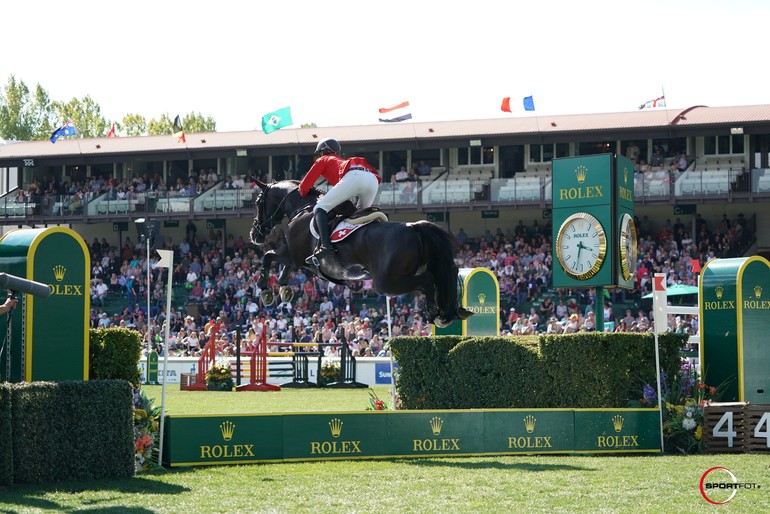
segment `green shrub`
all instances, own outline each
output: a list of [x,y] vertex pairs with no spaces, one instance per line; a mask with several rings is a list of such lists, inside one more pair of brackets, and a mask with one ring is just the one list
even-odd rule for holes
[[529,336],[516,338],[482,337],[466,339],[449,351],[450,371],[455,396],[453,404],[453,408],[474,408],[482,406],[486,408],[512,408],[530,406],[537,396],[540,382],[538,360],[538,337]]
[[391,339],[391,350],[395,359],[399,364],[398,376],[397,381],[401,405],[406,409],[427,409],[450,408],[453,403],[452,384],[453,380],[449,362],[449,351],[464,339],[459,336],[417,337],[406,337],[402,336]]
[[13,468],[12,464],[13,460],[12,435],[11,400],[11,383],[0,383],[0,486],[12,484]]
[[132,330],[120,328],[90,330],[90,345],[89,376],[91,380],[109,380],[113,379],[126,380],[136,387],[140,385],[141,373],[138,366],[141,355],[141,342],[139,332]]
[[[398,391],[403,407],[407,409],[493,408],[620,408],[637,405],[644,383],[655,383],[654,337],[650,333],[606,333],[594,332],[565,335],[544,335],[533,337],[486,337],[464,338],[457,336],[395,338],[392,345],[394,357],[399,362]],[[671,375],[678,369],[680,362],[679,349],[686,341],[686,335],[663,334],[659,336],[661,370]]]
[[110,381],[70,382],[53,383],[49,382],[19,383],[12,386],[13,461],[14,483],[29,483],[133,476],[135,459],[133,429],[133,394],[131,384],[123,379]]

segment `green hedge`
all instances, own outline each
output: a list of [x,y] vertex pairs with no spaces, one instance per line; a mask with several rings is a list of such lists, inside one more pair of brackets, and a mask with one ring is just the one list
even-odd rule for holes
[[0,383],[0,486],[12,483],[13,471],[12,439],[11,396],[11,383]]
[[[399,364],[398,391],[403,407],[407,409],[496,408],[623,408],[636,403],[645,383],[655,384],[654,338],[652,334],[608,333],[595,332],[556,336],[463,338],[458,336],[427,337],[397,337],[392,342],[393,355]],[[675,334],[659,335],[661,370],[672,376],[680,366],[679,351],[687,337]]]
[[138,366],[141,355],[141,339],[138,331],[119,328],[112,328],[108,329],[90,329],[89,376],[91,380],[101,380],[118,379],[127,380],[136,387],[140,385],[141,373]]
[[527,406],[539,393],[540,373],[538,365],[538,338],[529,336],[518,339],[515,344],[511,344],[510,338],[486,337],[470,338],[459,343],[449,352],[450,372],[452,378],[454,395],[452,408],[475,408],[481,406],[488,408],[507,408]]
[[133,389],[129,382],[122,380],[53,383],[49,382],[21,383],[12,385],[13,482],[28,483],[134,476],[133,403]]
[[429,409],[442,408],[453,403],[452,391],[454,379],[452,375],[449,360],[449,351],[463,340],[461,336],[439,336],[434,338],[422,337],[395,337],[391,346],[394,358],[399,364],[399,384],[403,383],[404,387],[399,387],[399,398],[404,408],[411,409]]

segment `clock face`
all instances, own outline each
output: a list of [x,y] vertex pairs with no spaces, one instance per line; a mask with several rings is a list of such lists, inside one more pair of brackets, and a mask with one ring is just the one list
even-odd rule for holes
[[586,213],[576,213],[568,217],[563,223],[558,231],[556,245],[557,259],[568,276],[578,280],[586,280],[594,276],[600,269],[604,261],[607,249],[606,234],[600,222],[593,215]]
[[628,214],[624,214],[621,220],[619,237],[620,257],[621,271],[623,278],[627,281],[632,279],[635,269],[635,265],[637,258],[637,231],[632,217]]

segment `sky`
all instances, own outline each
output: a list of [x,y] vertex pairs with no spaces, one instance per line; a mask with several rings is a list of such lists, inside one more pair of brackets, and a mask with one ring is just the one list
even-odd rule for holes
[[[215,118],[218,131],[261,130],[261,116],[289,105],[295,127],[308,122],[322,127],[378,124],[378,109],[409,101],[414,122],[633,111],[646,101],[665,94],[668,108],[770,104],[769,69],[766,60],[766,24],[770,16],[770,2],[759,0],[649,0],[644,2],[540,0],[536,2],[429,0],[374,2],[348,1],[228,1],[210,2],[165,0],[122,2],[92,1],[12,1],[0,6],[3,25],[0,58],[0,88],[5,86],[11,74],[32,89],[39,83],[55,101],[91,96],[109,121],[119,121],[130,112],[149,119],[193,112]],[[524,113],[521,100],[532,95],[536,111]],[[511,96],[514,113],[501,112],[502,98]]]

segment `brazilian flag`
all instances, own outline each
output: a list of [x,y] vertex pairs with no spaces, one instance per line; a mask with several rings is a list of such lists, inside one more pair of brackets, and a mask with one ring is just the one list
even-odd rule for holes
[[262,128],[265,134],[269,134],[279,129],[293,124],[290,111],[290,107],[286,107],[267,114],[262,117]]

